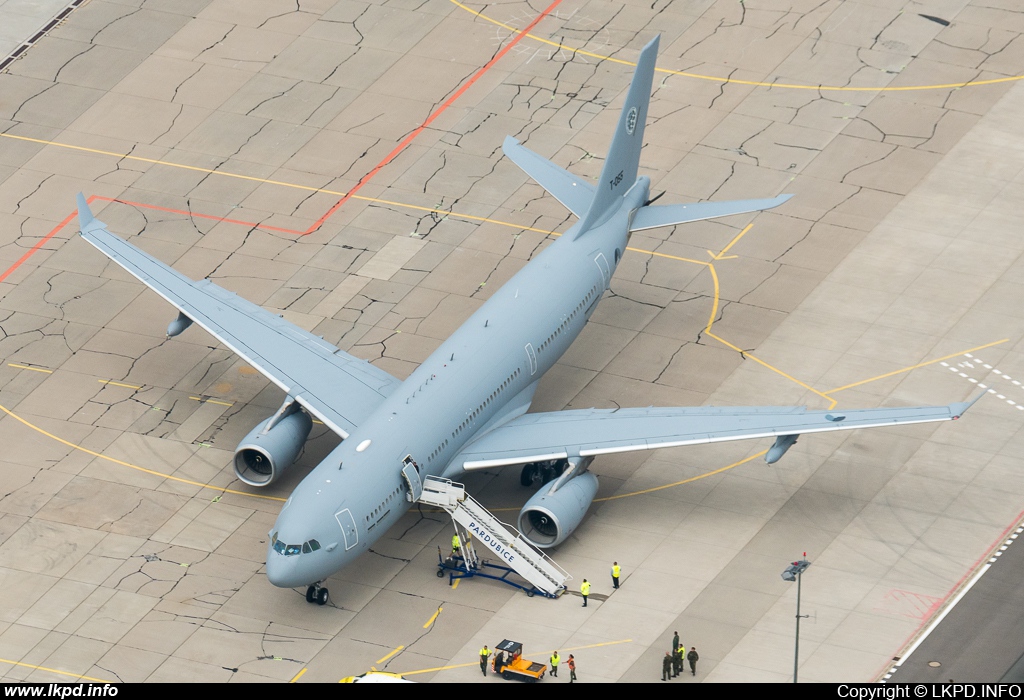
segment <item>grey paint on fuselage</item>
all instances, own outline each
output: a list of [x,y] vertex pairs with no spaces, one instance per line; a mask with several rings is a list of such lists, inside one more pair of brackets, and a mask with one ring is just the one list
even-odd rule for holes
[[535,546],[556,546],[579,525],[597,489],[595,476],[583,474],[589,459],[599,455],[742,439],[775,438],[765,460],[773,464],[804,434],[958,419],[973,403],[810,412],[804,407],[660,407],[554,411],[526,415],[538,382],[579,335],[609,284],[632,231],[763,210],[783,204],[789,197],[654,206],[649,200],[650,180],[637,174],[658,46],[657,37],[642,50],[601,173],[595,184],[564,170],[508,137],[502,147],[505,155],[581,220],[545,249],[490,298],[404,382],[207,280],[193,281],[110,232],[94,218],[82,193],[77,196],[82,237],[177,308],[180,316],[167,328],[170,337],[196,322],[287,393],[280,412],[256,426],[236,449],[235,470],[239,480],[257,487],[271,483],[299,452],[315,416],[345,440],[299,484],[278,515],[267,551],[267,578],[278,587],[310,586],[306,597],[325,604],[328,594],[318,584],[367,550],[410,506],[402,471],[407,454],[418,463],[421,475],[458,476],[463,470],[528,464],[558,457],[576,463],[571,474],[532,498],[518,521],[540,512],[555,529]]
[[[360,555],[410,508],[400,470],[402,459],[410,453],[425,473],[452,478],[463,472],[457,453],[476,436],[527,411],[536,383],[578,337],[608,285],[628,242],[629,216],[649,199],[649,179],[640,176],[605,222],[577,238],[578,223],[518,272],[433,353],[372,416],[345,440],[296,488],[288,502],[302,502],[302,510],[283,508],[273,531],[281,541],[294,545],[317,538],[322,550],[285,558],[268,546],[267,574],[273,584],[286,587],[302,586],[322,580]],[[347,543],[335,514],[349,507],[358,529],[358,544]],[[536,361],[535,370],[525,345],[531,345]],[[367,439],[372,442],[360,453],[356,448]]]

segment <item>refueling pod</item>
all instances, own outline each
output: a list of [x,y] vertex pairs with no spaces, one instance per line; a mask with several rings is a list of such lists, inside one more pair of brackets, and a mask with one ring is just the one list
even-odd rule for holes
[[766,463],[771,464],[775,463],[796,443],[799,436],[798,434],[793,434],[789,435],[779,435],[773,445],[766,454],[765,459]]
[[525,539],[538,548],[548,548],[560,544],[579,526],[598,490],[598,480],[595,475],[585,472],[574,475],[576,469],[572,467],[550,486],[545,486],[526,503],[518,516],[518,528]]
[[296,459],[301,451],[312,428],[312,418],[293,403],[258,425],[242,440],[236,449],[234,457],[234,470],[238,479],[251,486],[262,487],[273,483]]

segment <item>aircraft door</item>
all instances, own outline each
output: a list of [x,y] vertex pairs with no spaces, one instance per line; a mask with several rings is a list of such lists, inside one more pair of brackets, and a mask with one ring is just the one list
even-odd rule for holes
[[352,514],[350,510],[346,508],[336,513],[335,517],[343,533],[345,541],[345,549],[349,550],[358,544],[358,531]]
[[608,262],[603,253],[598,252],[594,259],[602,278],[604,286],[607,289],[610,283],[611,273]]
[[530,368],[530,372],[531,376],[535,374],[537,370],[537,357],[534,349],[531,343],[527,343],[525,347],[526,353],[528,357]]
[[402,476],[409,491],[406,495],[407,500],[414,503],[419,499],[423,489],[420,473],[410,455],[403,460]]

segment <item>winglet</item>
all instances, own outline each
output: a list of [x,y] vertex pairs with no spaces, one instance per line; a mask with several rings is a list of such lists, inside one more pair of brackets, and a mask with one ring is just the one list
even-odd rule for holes
[[87,225],[94,221],[94,217],[83,194],[80,191],[77,195],[77,204],[80,229],[85,229]]
[[951,419],[955,420],[959,418],[983,396],[989,391],[983,390],[978,393],[978,395],[966,402],[960,402],[954,403],[949,406],[952,414]]

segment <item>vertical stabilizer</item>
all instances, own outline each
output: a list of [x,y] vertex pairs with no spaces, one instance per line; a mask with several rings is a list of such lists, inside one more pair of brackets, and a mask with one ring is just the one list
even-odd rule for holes
[[577,235],[581,235],[600,222],[609,211],[636,182],[645,124],[647,116],[660,37],[656,36],[642,50],[597,186],[595,196],[582,222]]

